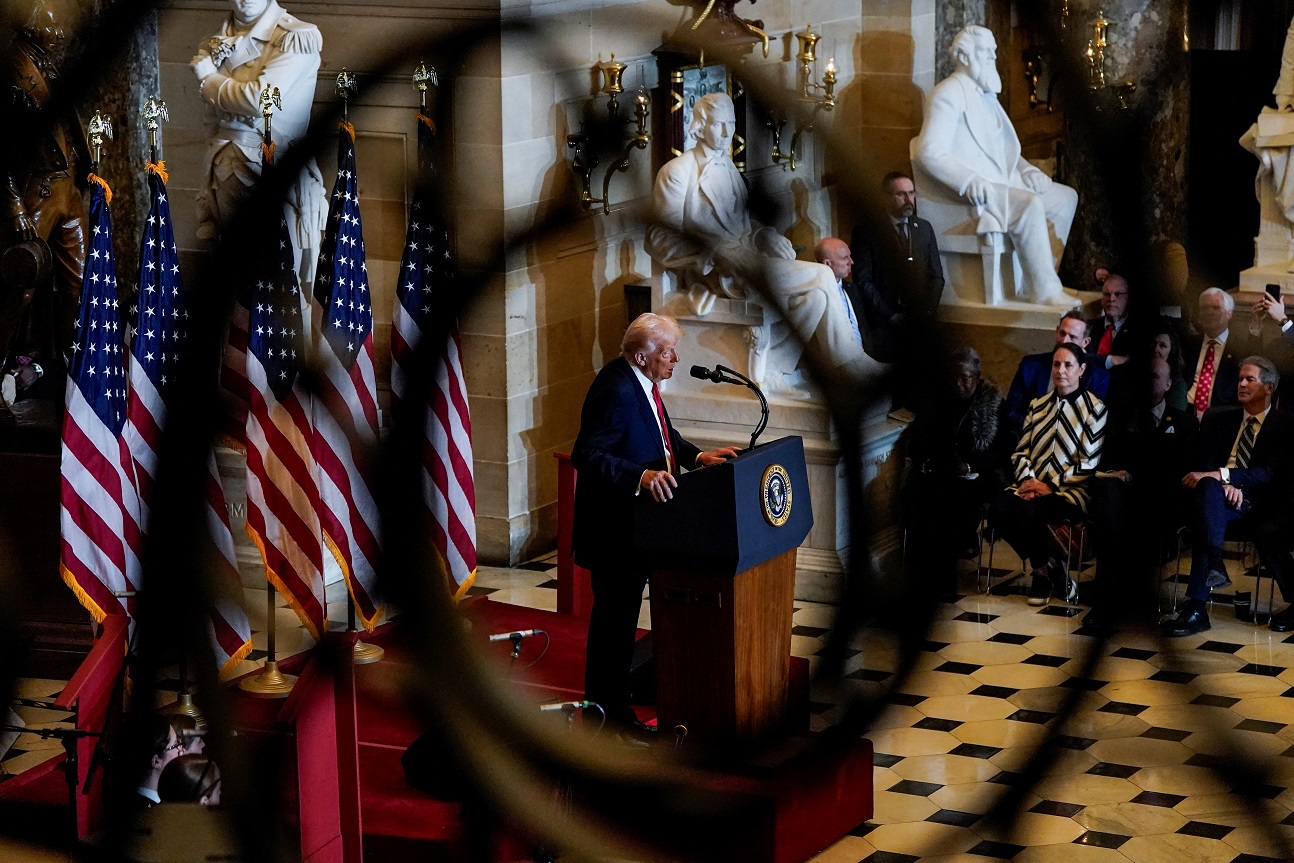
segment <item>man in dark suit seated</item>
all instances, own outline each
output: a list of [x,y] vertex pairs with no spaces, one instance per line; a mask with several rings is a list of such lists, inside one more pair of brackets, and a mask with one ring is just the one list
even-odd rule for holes
[[1264,357],[1248,356],[1239,363],[1238,407],[1213,408],[1205,414],[1201,427],[1196,470],[1182,477],[1182,485],[1194,492],[1188,508],[1194,549],[1185,605],[1177,617],[1163,623],[1163,635],[1170,637],[1186,636],[1210,629],[1207,604],[1211,588],[1231,584],[1221,555],[1227,526],[1242,519],[1254,526],[1274,517],[1289,495],[1286,487],[1290,448],[1294,443],[1294,421],[1272,409],[1271,398],[1280,378],[1274,365]]
[[[852,285],[855,312],[865,323],[864,340],[868,354],[879,361],[892,362],[898,358],[903,322],[908,316],[933,318],[942,296],[945,280],[934,230],[930,223],[917,215],[917,195],[912,177],[897,171],[886,175],[881,182],[892,229],[875,235],[861,227],[853,231],[850,247],[854,260]],[[891,269],[890,262],[897,259],[907,264],[900,270]]]
[[1236,406],[1237,383],[1239,376],[1240,358],[1255,348],[1243,327],[1234,333],[1229,329],[1234,309],[1234,298],[1227,292],[1215,286],[1202,292],[1199,298],[1196,320],[1201,335],[1184,337],[1182,345],[1184,368],[1189,389],[1187,395],[1188,404],[1194,406],[1198,419],[1209,407]]
[[1102,316],[1089,321],[1089,331],[1095,343],[1094,349],[1089,354],[1107,369],[1113,369],[1128,360],[1133,350],[1133,342],[1137,337],[1135,327],[1128,327],[1129,299],[1129,285],[1125,277],[1115,271],[1108,271],[1101,287]]
[[1193,459],[1199,427],[1192,411],[1175,409],[1165,401],[1174,379],[1168,361],[1153,357],[1150,363],[1150,385],[1141,405],[1128,415],[1114,418],[1107,426],[1101,465],[1092,484],[1092,503],[1088,512],[1098,555],[1092,607],[1084,622],[1093,625],[1111,625],[1125,618],[1129,612],[1154,608],[1157,579],[1146,578],[1160,564],[1160,547],[1170,547],[1172,534],[1183,518],[1178,496],[1162,494],[1178,481]]
[[594,602],[590,617],[586,659],[585,698],[604,708],[607,721],[625,730],[642,730],[629,703],[629,679],[642,596],[648,576],[647,564],[634,554],[632,529],[634,498],[646,491],[659,503],[673,499],[677,473],[725,461],[739,454],[732,446],[703,452],[674,430],[660,397],[658,383],[670,378],[679,359],[676,348],[682,332],[674,318],[647,313],[635,318],[624,335],[621,355],[604,365],[591,385],[582,408],[580,429],[571,456],[577,475],[573,538],[574,561],[590,571]]
[[[1012,434],[1019,436],[1031,402],[1051,390],[1052,351],[1023,356],[1006,397],[1008,428]],[[1065,313],[1061,318],[1055,331],[1055,345],[1066,343],[1074,344],[1086,350],[1091,340],[1091,333],[1081,311],[1076,309]],[[1099,361],[1094,360],[1087,363],[1080,387],[1103,401],[1107,398],[1110,378],[1109,373]]]

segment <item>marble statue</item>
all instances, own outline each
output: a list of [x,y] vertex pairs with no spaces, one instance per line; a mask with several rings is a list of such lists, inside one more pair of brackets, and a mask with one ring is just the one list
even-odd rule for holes
[[[1255,123],[1240,139],[1240,144],[1256,156],[1259,162],[1255,185],[1260,207],[1260,225],[1256,245],[1255,270],[1262,268],[1294,273],[1294,160],[1291,156],[1294,145],[1294,21],[1292,21],[1285,40],[1278,79],[1273,88],[1275,108],[1264,106]],[[1275,273],[1254,273],[1255,279],[1246,279],[1247,270],[1241,277],[1241,288],[1262,290],[1262,277],[1269,282],[1282,281]]]
[[[218,32],[203,42],[191,63],[203,99],[217,114],[217,126],[208,154],[208,175],[199,196],[199,238],[209,239],[217,235],[219,226],[230,218],[248,190],[260,177],[262,129],[260,94],[267,87],[278,87],[283,108],[274,114],[272,128],[276,150],[281,152],[306,136],[322,47],[322,35],[316,26],[286,13],[276,0],[231,0],[232,11]],[[289,192],[286,204],[302,281],[313,282],[313,272],[327,215],[327,202],[318,165],[312,157]]]
[[701,317],[709,314],[718,298],[762,300],[755,283],[767,284],[776,311],[788,326],[770,334],[766,326],[750,334],[755,349],[751,375],[774,393],[786,391],[781,379],[794,372],[805,349],[814,352],[824,369],[862,378],[879,368],[862,349],[829,266],[796,259],[792,243],[774,229],[752,223],[748,211],[748,196],[744,181],[728,153],[736,121],[733,103],[727,94],[715,93],[701,97],[694,106],[691,124],[697,145],[663,165],[657,174],[653,195],[655,219],[646,234],[646,249],[653,259],[678,276],[681,289],[687,293],[692,311]]
[[[1017,299],[1030,302],[1072,305],[1075,300],[1064,293],[1057,269],[1077,205],[1076,190],[1056,182],[1022,158],[1020,141],[998,98],[1003,86],[996,65],[996,43],[992,32],[983,26],[968,25],[954,38],[951,50],[957,69],[933,88],[927,102],[923,126],[911,149],[915,168],[943,188],[935,190],[953,196],[969,206],[968,218],[976,235],[1004,234],[1010,237],[1021,266],[1023,285],[1017,285]],[[937,232],[950,226],[935,225]]]

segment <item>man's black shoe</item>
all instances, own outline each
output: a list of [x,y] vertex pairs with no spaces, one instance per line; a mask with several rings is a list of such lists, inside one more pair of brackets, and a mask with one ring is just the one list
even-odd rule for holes
[[1294,631],[1294,604],[1287,607],[1280,612],[1272,615],[1269,622],[1269,627],[1272,631],[1279,632],[1287,632]]
[[1171,638],[1183,637],[1209,630],[1211,626],[1207,611],[1204,607],[1183,609],[1176,617],[1164,622],[1161,626],[1161,635]]

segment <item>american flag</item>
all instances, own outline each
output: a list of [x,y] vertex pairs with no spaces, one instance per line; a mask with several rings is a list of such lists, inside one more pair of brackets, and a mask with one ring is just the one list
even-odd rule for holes
[[369,631],[374,627],[382,609],[376,593],[376,568],[380,552],[380,524],[377,505],[370,490],[370,455],[378,444],[378,420],[373,352],[373,318],[359,208],[354,130],[343,122],[339,134],[337,179],[334,184],[314,287],[317,358],[322,374],[314,416],[314,447],[321,503],[319,517],[328,546],[344,574],[358,616]]
[[299,386],[298,375],[304,342],[299,290],[287,220],[279,220],[277,244],[266,272],[251,289],[246,367],[249,401],[246,429],[247,481],[247,532],[262,553],[268,577],[317,640],[326,624],[322,542],[318,517],[319,495],[311,450],[311,396]]
[[81,302],[71,351],[62,434],[61,487],[61,576],[99,623],[110,613],[129,613],[129,600],[112,595],[116,592],[135,591],[139,585],[140,511],[130,472],[130,456],[122,435],[126,418],[127,384],[115,270],[112,257],[112,229],[108,203],[111,193],[103,181],[91,174],[90,219],[91,234],[84,272]]
[[[394,416],[424,416],[423,490],[433,521],[433,537],[457,596],[464,595],[475,579],[477,563],[473,463],[470,420],[456,321],[441,330],[449,332],[443,350],[424,350],[425,357],[433,358],[436,365],[425,413],[402,408],[416,351],[425,336],[435,332],[435,316],[452,307],[447,295],[451,291],[454,268],[445,221],[424,184],[414,198],[401,265],[392,330],[392,391]],[[432,121],[419,113],[418,122],[420,159],[425,177],[429,175],[432,138]]]
[[[136,322],[128,369],[130,387],[124,436],[133,461],[133,474],[138,486],[145,533],[149,523],[149,509],[158,462],[158,450],[169,410],[170,398],[177,388],[193,381],[187,370],[195,363],[187,354],[187,323],[189,316],[182,287],[172,221],[161,165],[149,164],[150,207],[141,247],[137,301],[132,311]],[[240,602],[241,586],[223,492],[216,469],[214,453],[208,452],[208,475],[205,482],[206,518],[210,536],[220,555],[218,562],[220,581],[216,606],[208,612],[213,648],[223,677],[228,675],[251,650],[251,627]]]

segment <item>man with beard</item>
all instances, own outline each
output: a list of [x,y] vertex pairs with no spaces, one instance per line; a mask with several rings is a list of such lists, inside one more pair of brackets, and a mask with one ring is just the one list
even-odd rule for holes
[[697,144],[660,167],[653,192],[654,223],[647,230],[645,248],[655,261],[676,273],[698,316],[708,314],[717,297],[763,300],[752,286],[766,284],[773,306],[792,332],[777,343],[779,368],[769,368],[765,382],[775,392],[779,391],[780,376],[793,372],[804,350],[817,359],[822,370],[840,373],[848,379],[864,379],[877,371],[876,365],[864,352],[850,320],[831,269],[820,263],[798,260],[791,242],[772,228],[751,224],[745,182],[728,153],[735,127],[735,110],[730,96],[716,92],[697,99],[691,122]]
[[891,229],[876,235],[859,227],[853,231],[851,248],[854,254],[853,281],[855,305],[866,324],[865,345],[874,359],[887,362],[897,359],[901,327],[905,319],[914,316],[933,318],[942,295],[945,281],[934,230],[929,222],[917,216],[917,195],[913,179],[905,173],[896,171],[886,175],[881,184]]
[[997,98],[1003,88],[996,67],[996,44],[992,31],[982,26],[968,25],[954,38],[950,52],[958,67],[954,73],[934,87],[927,102],[922,131],[913,142],[913,162],[951,193],[974,206],[975,220],[971,228],[976,234],[1007,233],[1022,265],[1024,285],[1016,285],[1019,294],[1035,303],[1069,303],[1056,271],[1077,205],[1076,191],[1053,180],[1022,158],[1020,142],[1010,120]]

